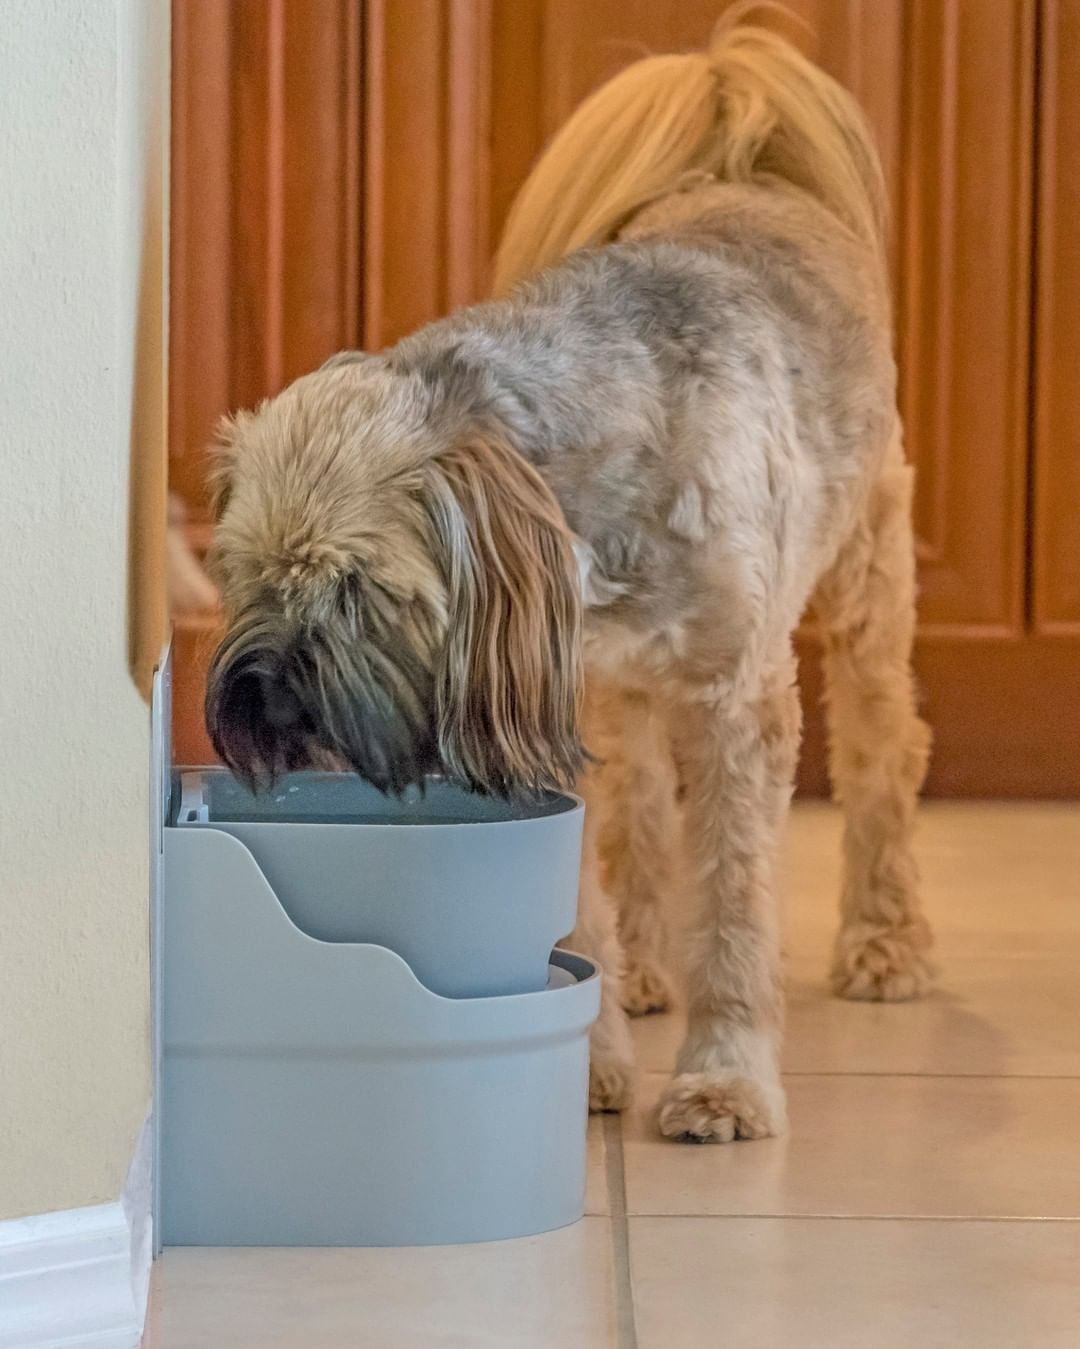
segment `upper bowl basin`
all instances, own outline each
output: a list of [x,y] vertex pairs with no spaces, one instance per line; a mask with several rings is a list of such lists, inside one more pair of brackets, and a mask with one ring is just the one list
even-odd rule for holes
[[584,805],[574,797],[553,793],[511,803],[482,797],[438,779],[400,799],[387,797],[352,774],[298,773],[283,778],[271,792],[253,795],[224,768],[179,769],[170,821],[174,827],[220,829],[246,845],[293,922],[305,933],[325,942],[372,942],[398,952],[428,988],[446,997],[481,997],[542,990],[547,985],[550,950],[575,924]]

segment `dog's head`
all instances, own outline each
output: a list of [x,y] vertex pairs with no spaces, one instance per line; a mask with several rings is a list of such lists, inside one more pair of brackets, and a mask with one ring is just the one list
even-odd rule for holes
[[384,790],[397,792],[439,770],[480,791],[502,795],[570,784],[581,762],[577,722],[580,682],[579,605],[573,547],[556,501],[538,474],[503,440],[438,407],[420,385],[376,362],[327,366],[258,408],[222,425],[212,481],[218,522],[210,564],[222,594],[227,629],[209,670],[205,717],[215,748],[227,765],[254,786],[290,770],[330,764],[349,767]]

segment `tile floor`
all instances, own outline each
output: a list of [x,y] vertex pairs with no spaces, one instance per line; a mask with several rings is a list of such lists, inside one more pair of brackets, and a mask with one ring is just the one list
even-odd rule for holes
[[452,1346],[579,1349],[788,1349],[938,1349],[1049,1349],[1080,1346],[1080,806],[938,804],[926,806],[918,838],[927,904],[938,935],[940,990],[920,1004],[885,1007],[832,1001],[822,987],[838,883],[838,818],[829,806],[801,805],[790,826],[787,881],[790,1018],[786,1050],[792,1133],[786,1139],[719,1147],[686,1147],[659,1140],[646,1114],[679,1038],[678,1016],[652,1018],[636,1025],[643,1071],[638,1112],[591,1121],[588,1216],[574,1228],[539,1238],[480,1247],[409,1250],[169,1250],[156,1268],[146,1349],[436,1349]]

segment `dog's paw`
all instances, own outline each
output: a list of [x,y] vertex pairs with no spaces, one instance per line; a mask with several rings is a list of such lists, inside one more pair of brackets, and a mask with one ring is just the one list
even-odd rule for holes
[[674,1000],[671,985],[665,972],[649,958],[630,956],[621,982],[620,995],[621,1004],[629,1015],[636,1016],[665,1012],[671,1008]]
[[629,1107],[633,1100],[636,1070],[632,1060],[606,1055],[597,1055],[594,1050],[590,1058],[589,1079],[589,1109],[591,1113],[619,1112]]
[[657,1121],[660,1132],[667,1137],[686,1142],[730,1142],[737,1139],[760,1139],[782,1133],[786,1125],[783,1092],[779,1085],[767,1088],[751,1079],[732,1073],[685,1073],[677,1075],[666,1088],[658,1106]]
[[830,978],[833,991],[839,996],[852,1000],[895,1002],[915,999],[925,994],[932,984],[935,971],[927,956],[932,940],[928,926],[920,919],[897,929],[867,924],[856,924],[841,930],[837,938]]

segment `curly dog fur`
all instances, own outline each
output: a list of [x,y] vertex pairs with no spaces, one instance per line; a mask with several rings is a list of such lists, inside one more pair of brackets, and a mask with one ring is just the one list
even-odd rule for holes
[[571,941],[604,965],[606,995],[593,1040],[591,1105],[619,1109],[632,1094],[633,1062],[626,1013],[664,1009],[674,995],[665,952],[664,897],[678,884],[694,896],[685,956],[688,1032],[657,1118],[669,1137],[722,1141],[776,1134],[786,1121],[778,1059],[783,1007],[774,870],[801,735],[792,634],[811,603],[824,631],[833,780],[846,814],[846,876],[831,981],[848,998],[907,999],[927,987],[929,933],[919,907],[910,836],[930,738],[917,713],[910,664],[914,608],[910,470],[903,459],[885,277],[880,169],[859,111],[843,91],[778,37],[726,19],[704,53],[641,61],[592,97],[550,146],[514,207],[496,273],[502,297],[431,325],[383,354],[345,353],[223,429],[217,478],[219,520],[213,562],[229,626],[208,681],[207,719],[222,758],[252,781],[316,762],[346,764],[390,791],[441,770],[481,791],[507,793],[576,784],[588,802],[579,925]]

